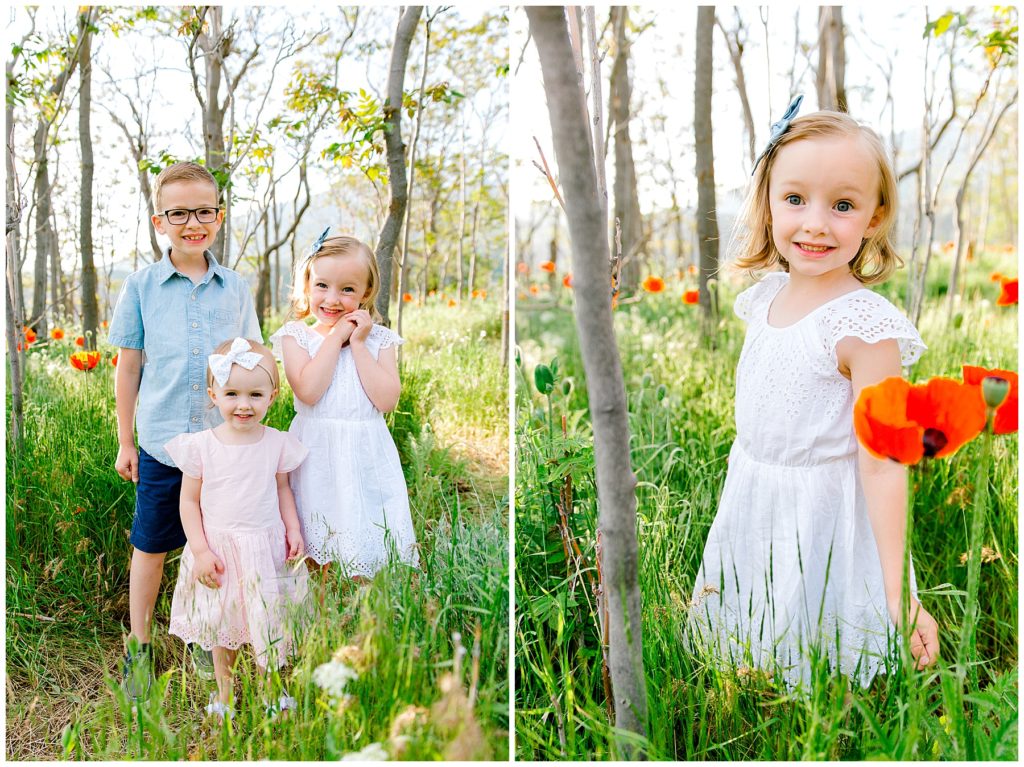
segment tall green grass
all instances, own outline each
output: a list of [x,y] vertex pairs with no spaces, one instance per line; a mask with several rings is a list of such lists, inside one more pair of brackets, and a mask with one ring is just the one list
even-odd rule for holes
[[[818,661],[806,690],[797,693],[755,669],[725,670],[711,658],[691,651],[688,616],[693,585],[726,472],[726,458],[732,441],[734,374],[745,327],[730,311],[738,285],[722,282],[724,314],[714,350],[701,343],[697,308],[681,304],[677,290],[621,306],[614,316],[629,403],[632,461],[636,475],[644,654],[650,713],[646,753],[653,759],[723,760],[858,759],[1015,759],[1017,755],[1017,436],[997,438],[983,542],[996,557],[982,566],[981,617],[976,638],[981,665],[977,689],[960,689],[953,668],[964,607],[968,518],[980,443],[971,443],[951,459],[910,471],[915,488],[914,558],[922,602],[939,622],[943,657],[925,673],[909,672],[899,658],[864,691]],[[570,309],[525,299],[517,305],[516,579],[516,725],[519,759],[618,759],[623,736],[610,727],[602,679],[602,660],[595,601],[583,569],[595,567],[596,498],[591,437],[582,364]],[[992,268],[1013,269],[993,257],[968,271],[967,299],[957,304],[952,325],[947,320],[942,262],[930,280],[931,295],[919,329],[930,349],[910,373],[914,381],[941,374],[959,378],[962,363],[1015,369],[1017,309],[992,306],[999,287],[987,281]],[[568,524],[583,557],[567,556],[560,535],[558,505],[568,476],[574,501]],[[549,399],[534,387],[534,368],[557,357],[558,379]],[[881,290],[900,306],[904,279],[897,277]]]
[[[116,476],[112,367],[107,359],[87,374],[67,365],[68,343],[35,347],[27,355],[25,434],[21,445],[7,444],[7,758],[332,760],[377,745],[394,758],[504,758],[508,750],[508,571],[506,467],[497,472],[464,456],[446,434],[478,435],[486,447],[507,438],[507,422],[493,417],[491,403],[504,402],[507,390],[501,371],[493,303],[445,313],[449,334],[464,339],[458,344],[420,328],[440,320],[427,310],[409,312],[401,401],[391,421],[410,491],[410,503],[421,554],[420,571],[396,564],[361,586],[344,580],[338,570],[324,584],[314,576],[315,600],[326,590],[318,619],[304,635],[295,664],[283,670],[280,681],[299,702],[299,709],[272,723],[266,716],[251,655],[241,653],[235,722],[223,728],[201,715],[214,684],[201,682],[191,673],[181,642],[165,633],[178,556],[170,556],[153,632],[158,682],[146,703],[133,710],[117,689],[122,639],[127,630],[129,531],[134,501],[133,487]],[[346,690],[352,697],[340,705],[311,682],[313,671],[345,647],[360,658],[360,676]],[[292,396],[286,385],[264,422],[285,429],[292,418]]]

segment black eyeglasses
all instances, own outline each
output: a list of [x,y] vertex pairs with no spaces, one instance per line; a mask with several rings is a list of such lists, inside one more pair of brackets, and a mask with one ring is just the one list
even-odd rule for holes
[[185,225],[188,221],[193,213],[198,223],[207,224],[215,222],[221,210],[216,207],[202,207],[197,209],[170,209],[158,214],[166,217],[169,224],[176,225]]

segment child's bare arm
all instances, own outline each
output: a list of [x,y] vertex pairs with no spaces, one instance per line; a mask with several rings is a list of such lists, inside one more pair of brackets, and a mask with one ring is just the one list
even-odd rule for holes
[[290,487],[287,473],[282,472],[276,474],[280,513],[285,526],[286,536],[286,542],[288,549],[288,559],[294,559],[302,556],[304,549],[304,543],[301,533],[301,527],[298,519],[296,506],[293,493]]
[[374,359],[365,344],[373,325],[372,319],[366,310],[359,310],[348,315],[356,325],[350,340],[354,362],[361,385],[373,405],[381,412],[389,412],[397,406],[401,390],[397,364],[397,354],[394,346],[383,348],[379,351],[378,358]]
[[117,424],[118,452],[115,462],[115,469],[123,479],[138,482],[138,452],[135,443],[134,420],[141,380],[143,353],[142,349],[125,348],[119,348],[118,363],[115,374],[115,405]]
[[206,586],[214,588],[219,587],[219,574],[224,572],[224,564],[209,547],[202,521],[200,505],[202,479],[183,475],[180,499],[180,514],[182,525],[195,561],[194,577]]
[[[919,666],[932,665],[938,655],[938,638],[937,623],[912,596],[905,615],[900,610],[903,581],[904,548],[906,544],[907,474],[905,466],[893,461],[876,458],[859,446],[858,457],[861,480],[867,506],[867,511],[878,550],[889,613],[895,625],[902,626],[908,620],[916,625],[911,640],[911,650]],[[891,339],[872,344],[857,338],[843,338],[836,347],[841,370],[848,370],[855,400],[863,388],[890,377],[902,375],[898,343]]]
[[342,320],[335,325],[324,339],[316,355],[312,357],[299,344],[295,338],[288,336],[282,337],[282,355],[286,377],[296,397],[309,406],[316,404],[326,391],[332,380],[342,345],[348,340],[353,328],[353,324]]

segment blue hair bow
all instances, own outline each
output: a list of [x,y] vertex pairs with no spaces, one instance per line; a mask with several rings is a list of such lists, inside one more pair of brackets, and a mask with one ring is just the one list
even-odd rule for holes
[[787,132],[793,120],[796,117],[804,95],[800,94],[793,99],[783,116],[771,126],[769,141],[766,147],[756,160],[753,167],[751,176],[753,176],[762,159],[767,155],[778,142],[783,135]]
[[322,247],[330,231],[330,226],[328,226],[322,233],[316,241],[311,245],[310,256],[315,255]]

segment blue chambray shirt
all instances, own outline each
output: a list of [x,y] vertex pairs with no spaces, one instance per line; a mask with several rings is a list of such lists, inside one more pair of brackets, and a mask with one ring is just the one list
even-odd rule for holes
[[216,408],[208,408],[209,401],[206,393],[208,357],[223,340],[241,336],[257,340],[262,339],[249,286],[238,273],[219,264],[209,250],[205,254],[209,267],[201,280],[196,284],[172,265],[168,248],[161,260],[129,275],[124,281],[110,322],[108,340],[113,346],[144,350],[143,366],[135,421],[140,447],[164,465],[176,465],[163,447],[172,438],[185,432],[197,432],[219,424],[222,420]]

